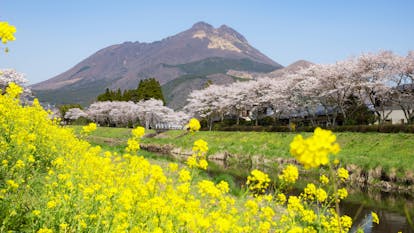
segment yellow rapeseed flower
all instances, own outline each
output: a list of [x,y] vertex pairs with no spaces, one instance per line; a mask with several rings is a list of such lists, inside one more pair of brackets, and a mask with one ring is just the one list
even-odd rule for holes
[[306,187],[305,187],[303,192],[301,196],[305,199],[310,201],[314,201],[315,200],[315,196],[317,191],[317,189],[315,185],[316,184],[310,183],[308,183]]
[[20,185],[13,180],[7,180],[6,183],[9,187],[13,189],[17,189],[19,186]]
[[320,128],[316,128],[313,135],[309,138],[305,139],[300,135],[295,136],[294,140],[290,143],[290,153],[306,168],[312,168],[317,167],[328,164],[329,160],[329,154],[337,154],[339,151],[339,145],[336,141],[336,136],[332,132],[328,130],[324,130]]
[[127,142],[127,146],[126,151],[129,152],[135,152],[139,150],[140,148],[139,142],[132,138],[129,138]]
[[281,193],[279,193],[278,195],[277,193],[276,199],[278,204],[283,205],[285,203],[287,199],[285,194]]
[[325,190],[321,188],[318,188],[316,191],[315,195],[317,200],[319,201],[317,202],[324,202],[327,198],[328,195],[327,194]]
[[329,183],[329,178],[327,176],[323,175],[321,175],[319,180],[320,180],[321,183],[326,185],[327,184]]
[[41,211],[37,210],[33,210],[32,213],[34,216],[39,216],[41,213]]
[[188,156],[186,164],[191,168],[198,167],[197,159],[195,155],[193,155],[189,157]]
[[91,123],[86,126],[84,126],[82,127],[83,133],[88,134],[96,130],[97,129],[97,125],[95,123]]
[[61,223],[60,225],[59,223],[59,228],[64,231],[66,230],[69,225],[66,223]]
[[193,145],[193,151],[195,153],[191,156],[187,158],[187,165],[191,168],[197,168],[197,167],[205,170],[207,169],[208,163],[206,159],[206,153],[208,150],[208,144],[204,140],[200,139],[196,141],[195,141]]
[[11,98],[15,98],[19,97],[19,95],[23,92],[23,88],[13,82],[11,82],[6,89],[6,91],[7,95],[11,97]]
[[180,169],[179,176],[179,181],[182,182],[186,182],[190,181],[192,177],[191,176],[190,172],[187,170],[186,169],[182,169],[181,171]]
[[131,131],[133,136],[137,138],[140,138],[145,135],[145,128],[143,127],[138,127],[136,128]]
[[298,226],[294,226],[294,227],[288,230],[287,233],[303,233],[303,228]]
[[47,208],[51,209],[56,207],[57,205],[56,201],[52,200],[48,202],[47,203]]
[[344,199],[348,196],[348,192],[347,192],[346,188],[342,188],[337,190],[337,194],[339,199]]
[[200,140],[195,141],[193,145],[193,149],[192,150],[196,152],[207,152],[208,150],[208,143],[205,141],[201,139],[198,139]]
[[344,181],[348,179],[349,178],[349,174],[347,170],[343,168],[339,168],[337,171],[337,175],[339,179],[340,178],[341,181]]
[[8,160],[2,160],[2,165],[6,167],[8,166]]
[[53,230],[48,228],[42,228],[38,230],[37,233],[53,233]]
[[253,192],[255,194],[262,194],[265,192],[269,185],[271,180],[267,174],[262,172],[259,170],[256,169],[250,172],[252,173],[248,176],[246,184],[249,186],[249,190]]
[[346,215],[342,216],[341,215],[340,221],[341,219],[341,226],[346,229],[350,229],[352,226],[352,218]]
[[229,184],[225,181],[220,181],[216,186],[224,193],[228,193],[230,189],[229,188]]
[[199,131],[199,130],[201,127],[200,123],[196,118],[192,118],[186,126],[186,128],[187,128],[191,131],[189,132],[194,132]]
[[0,22],[0,36],[2,43],[6,44],[9,41],[11,41],[15,40],[14,33],[16,32],[16,28],[12,25],[11,25],[7,22]]
[[199,162],[199,167],[202,169],[206,170],[208,166],[208,164],[207,160],[203,159],[202,158]]
[[379,219],[378,215],[374,212],[371,212],[372,218],[372,222],[378,224],[379,224]]
[[25,167],[25,163],[21,160],[20,159],[16,161],[15,167],[18,168],[24,168]]
[[287,183],[292,183],[292,184],[296,182],[299,176],[298,170],[296,166],[292,165],[289,165],[283,170],[281,175],[279,175],[279,179],[280,179]]
[[170,170],[170,171],[174,172],[178,170],[178,166],[179,167],[177,163],[169,163],[168,166]]

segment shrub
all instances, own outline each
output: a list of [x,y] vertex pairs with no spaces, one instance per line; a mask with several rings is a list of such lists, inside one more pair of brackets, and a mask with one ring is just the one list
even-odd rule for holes
[[[393,133],[414,133],[414,125],[393,125],[387,124],[389,125],[348,125],[329,127],[327,128],[335,132],[359,132],[363,133],[368,132]],[[238,125],[224,126],[220,124],[215,124],[214,130],[223,131],[245,131],[268,132],[289,132],[292,130],[287,126],[256,126]],[[317,126],[301,126],[296,128],[296,132],[313,132]]]

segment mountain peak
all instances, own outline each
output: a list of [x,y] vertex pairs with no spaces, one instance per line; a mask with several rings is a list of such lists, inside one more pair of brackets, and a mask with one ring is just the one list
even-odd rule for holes
[[226,30],[230,29],[231,30],[235,30],[225,24],[224,24],[222,25],[217,29],[222,30]]
[[282,77],[283,75],[290,74],[295,74],[299,72],[300,70],[305,69],[315,64],[306,60],[299,60],[281,69],[276,70],[266,75],[270,75],[272,77]]
[[192,37],[197,39],[206,40],[209,42],[207,47],[210,49],[217,49],[231,51],[239,53],[245,52],[252,49],[245,38],[239,33],[226,25],[223,25],[218,28],[215,28],[209,24],[203,22],[199,22],[194,24],[190,31],[192,33]]
[[207,30],[205,29],[210,30],[215,28],[211,25],[205,22],[201,21],[196,23],[192,26],[192,29],[197,30]]
[[287,68],[291,69],[292,70],[297,70],[303,68],[307,68],[311,66],[312,65],[313,65],[315,64],[311,62],[306,60],[298,60],[291,64],[286,67]]

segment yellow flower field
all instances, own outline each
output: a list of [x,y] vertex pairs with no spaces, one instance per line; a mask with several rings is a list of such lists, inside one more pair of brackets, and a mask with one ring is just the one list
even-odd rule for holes
[[[49,120],[49,113],[43,110],[36,99],[31,106],[21,106],[18,97],[22,90],[18,85],[10,84],[5,94],[0,96],[0,232],[175,232],[347,232],[353,223],[350,217],[338,215],[337,205],[347,194],[346,189],[340,187],[347,174],[331,162],[336,158],[331,155],[339,150],[334,137],[330,132],[318,129],[311,139],[296,138],[291,146],[292,153],[306,167],[315,167],[321,164],[329,167],[331,172],[323,175],[320,183],[309,184],[299,196],[290,196],[283,192],[290,185],[298,179],[298,169],[290,165],[280,175],[278,181],[271,181],[266,174],[258,170],[252,171],[247,183],[246,195],[239,197],[235,197],[229,194],[229,185],[223,181],[216,184],[209,180],[200,180],[196,173],[207,167],[205,155],[209,145],[204,141],[196,141],[193,148],[194,154],[191,161],[187,161],[188,165],[172,163],[165,167],[153,164],[139,155],[139,140],[145,133],[143,128],[134,129],[124,154],[112,153],[90,145],[85,141],[76,137],[70,129],[61,127],[58,120]],[[85,134],[95,129],[96,125],[91,124],[83,129]],[[191,130],[198,131],[197,122],[194,118],[190,124]]]

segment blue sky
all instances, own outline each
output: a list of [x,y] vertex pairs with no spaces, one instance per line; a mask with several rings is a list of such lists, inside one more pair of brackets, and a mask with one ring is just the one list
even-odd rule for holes
[[382,49],[391,50],[404,56],[409,50],[414,50],[414,1],[410,0],[364,0],[333,1],[311,0],[272,1],[260,0],[218,1],[214,0],[204,1],[190,1],[126,0],[122,1],[72,0],[65,1],[49,0],[26,1],[22,0],[0,0],[0,21],[7,21],[17,27],[16,40],[6,45],[11,49],[8,54],[0,53],[0,68],[14,68],[26,74],[31,84],[48,79],[65,71],[101,48],[126,41],[152,42],[173,35],[189,28],[198,21],[204,21],[216,27],[225,24],[240,32],[255,47],[275,61],[285,66],[299,59],[304,59],[317,63],[330,63],[366,52],[376,52]]

